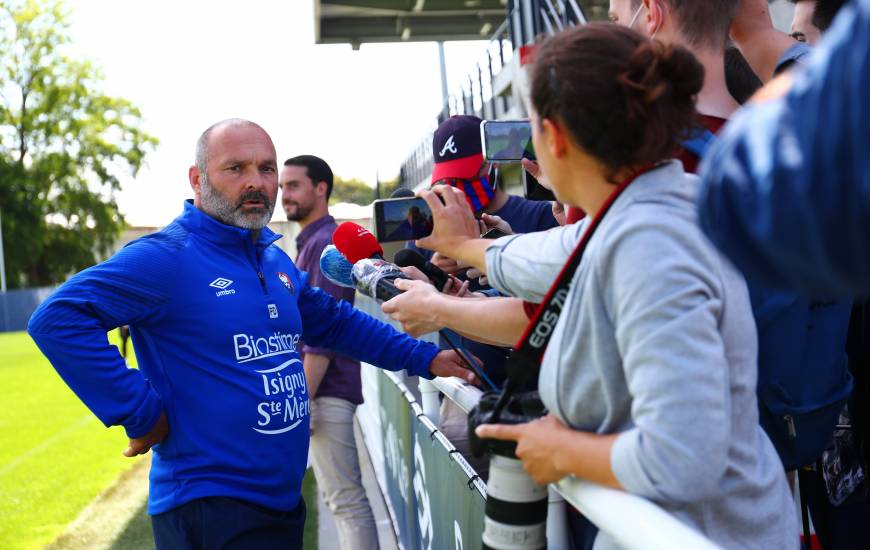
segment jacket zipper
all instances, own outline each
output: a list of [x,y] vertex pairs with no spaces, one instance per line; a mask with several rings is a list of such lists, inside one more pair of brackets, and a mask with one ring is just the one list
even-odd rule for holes
[[792,439],[796,438],[796,430],[794,420],[792,415],[786,414],[788,415],[784,415],[784,419],[787,424],[788,428],[789,435]]
[[259,270],[257,274],[263,291],[263,292],[267,294],[266,283],[265,278],[262,272],[260,271]]
[[268,295],[266,284],[265,277],[261,269],[260,254],[256,247],[257,245],[249,240],[248,241],[246,246],[253,247],[253,253],[252,258],[254,266],[256,270],[260,285],[263,291],[264,295]]

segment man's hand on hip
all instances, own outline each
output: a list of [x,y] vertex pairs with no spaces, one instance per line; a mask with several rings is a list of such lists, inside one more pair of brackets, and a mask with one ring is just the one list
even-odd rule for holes
[[169,428],[165,412],[163,412],[156,423],[147,434],[139,438],[131,438],[127,448],[122,454],[127,457],[133,457],[147,453],[153,446],[163,441],[168,434]]

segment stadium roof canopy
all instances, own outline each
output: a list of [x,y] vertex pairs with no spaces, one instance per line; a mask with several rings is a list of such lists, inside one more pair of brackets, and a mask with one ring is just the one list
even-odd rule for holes
[[349,43],[356,49],[362,42],[438,41],[489,39],[493,32],[506,20],[506,7],[502,0],[315,0],[315,41],[319,44]]

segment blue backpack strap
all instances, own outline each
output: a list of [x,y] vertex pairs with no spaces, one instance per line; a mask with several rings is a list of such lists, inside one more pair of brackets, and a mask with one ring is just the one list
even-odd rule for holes
[[681,142],[682,147],[699,158],[699,159],[703,158],[708,150],[715,140],[715,135],[708,129],[704,128],[696,130],[689,138]]

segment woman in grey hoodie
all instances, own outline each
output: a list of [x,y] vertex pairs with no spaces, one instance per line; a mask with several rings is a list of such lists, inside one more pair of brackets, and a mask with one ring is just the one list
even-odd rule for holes
[[[780,460],[758,422],[756,398],[756,334],[746,286],[740,274],[710,245],[698,228],[695,201],[697,178],[685,173],[679,161],[667,161],[694,123],[694,98],[703,83],[703,69],[687,50],[654,43],[625,28],[595,24],[567,30],[539,46],[532,71],[533,139],[538,159],[561,203],[581,207],[600,223],[589,239],[542,363],[538,386],[550,415],[522,426],[483,426],[477,433],[482,437],[518,440],[517,454],[536,482],[549,483],[571,474],[647,497],[725,548],[793,549],[799,545],[795,509]],[[507,237],[494,241],[468,240],[476,228],[460,193],[448,187],[422,192],[435,216],[435,232],[417,244],[486,270],[492,285],[506,294],[540,303],[591,223],[583,222],[547,232]],[[605,534],[598,534],[594,548],[609,548],[616,544]]]

